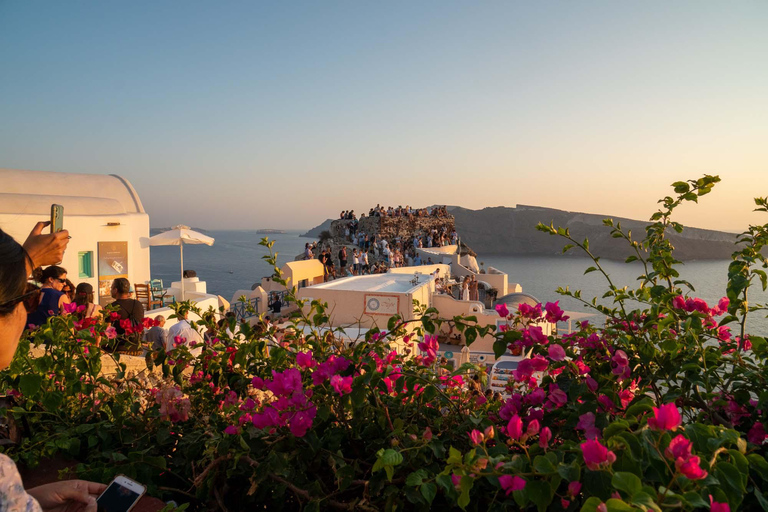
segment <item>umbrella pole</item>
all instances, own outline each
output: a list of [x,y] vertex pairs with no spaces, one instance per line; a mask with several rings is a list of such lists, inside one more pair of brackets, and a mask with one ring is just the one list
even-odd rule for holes
[[184,300],[185,290],[184,282],[184,278],[183,251],[183,242],[180,242],[179,247],[180,245],[180,250],[181,272],[181,302],[185,301]]

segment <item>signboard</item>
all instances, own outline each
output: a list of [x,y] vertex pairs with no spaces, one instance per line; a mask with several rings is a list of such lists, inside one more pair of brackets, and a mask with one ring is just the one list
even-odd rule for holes
[[111,291],[112,282],[117,278],[128,278],[128,242],[98,242],[98,255],[99,303],[104,306],[112,302]]
[[364,313],[370,315],[382,315],[391,316],[397,314],[399,310],[399,305],[400,297],[396,295],[366,294],[364,297],[365,302],[364,307]]

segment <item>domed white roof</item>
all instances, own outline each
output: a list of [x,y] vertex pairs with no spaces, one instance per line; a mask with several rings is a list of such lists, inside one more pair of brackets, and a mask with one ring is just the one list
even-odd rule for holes
[[4,169],[0,169],[0,213],[45,215],[49,215],[52,203],[64,205],[65,215],[108,215],[132,213],[146,213],[138,195],[128,180],[116,175],[80,174]]

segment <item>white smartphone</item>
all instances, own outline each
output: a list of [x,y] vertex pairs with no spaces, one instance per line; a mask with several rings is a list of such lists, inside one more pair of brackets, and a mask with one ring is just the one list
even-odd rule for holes
[[118,475],[109,485],[105,491],[97,498],[97,508],[98,512],[128,512],[133,508],[146,491],[145,486],[123,475]]

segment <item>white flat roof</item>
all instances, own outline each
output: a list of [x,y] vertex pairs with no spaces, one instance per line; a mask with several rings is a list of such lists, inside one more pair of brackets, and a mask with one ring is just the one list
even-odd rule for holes
[[416,285],[412,283],[417,274],[406,274],[386,273],[342,278],[308,287],[312,289],[322,289],[346,291],[355,291],[376,292],[399,293],[406,294],[427,284],[433,278],[428,274],[418,274],[419,281]]

